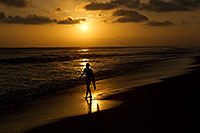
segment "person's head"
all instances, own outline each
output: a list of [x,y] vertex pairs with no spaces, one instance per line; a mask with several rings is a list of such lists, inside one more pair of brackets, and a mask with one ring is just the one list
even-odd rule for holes
[[88,62],[86,65],[87,70],[90,66],[90,64]]

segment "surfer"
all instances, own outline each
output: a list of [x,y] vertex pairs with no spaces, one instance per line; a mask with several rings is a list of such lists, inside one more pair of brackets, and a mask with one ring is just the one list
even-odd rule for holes
[[90,86],[92,80],[94,88],[95,89],[96,89],[95,80],[95,79],[92,69],[90,69],[90,64],[88,63],[87,62],[86,67],[80,77],[80,80],[85,73],[86,77],[85,79],[87,91],[86,92],[86,98],[85,96],[86,100],[89,92],[90,95],[90,98],[92,98],[92,96]]

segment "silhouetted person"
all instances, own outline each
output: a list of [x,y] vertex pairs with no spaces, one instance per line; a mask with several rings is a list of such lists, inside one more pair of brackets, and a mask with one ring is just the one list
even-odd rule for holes
[[93,73],[92,69],[90,69],[90,64],[88,63],[87,62],[86,67],[80,77],[80,80],[85,73],[86,77],[85,79],[87,91],[86,92],[86,98],[85,96],[86,100],[89,92],[90,94],[90,98],[92,98],[92,96],[90,86],[92,80],[94,88],[95,89],[96,89],[95,82],[94,74]]

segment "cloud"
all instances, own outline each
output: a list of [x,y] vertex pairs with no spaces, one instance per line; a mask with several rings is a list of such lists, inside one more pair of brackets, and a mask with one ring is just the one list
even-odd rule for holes
[[200,0],[174,0],[175,2],[185,7],[194,8],[192,9],[198,8],[200,4]]
[[[140,0],[128,0],[128,2],[127,3],[123,3],[123,5],[124,5],[128,8],[138,9],[139,8],[141,4]],[[124,0],[120,0],[122,1]]]
[[110,2],[105,3],[99,2],[101,3],[94,2],[92,2],[88,4],[84,7],[86,10],[110,10],[116,8],[116,6]]
[[148,26],[155,26],[160,27],[171,26],[175,24],[171,22],[167,20],[168,21],[159,22],[161,21],[150,21],[143,25]]
[[84,18],[72,19],[74,18],[68,17],[67,19],[63,19],[59,20],[49,18],[49,17],[33,15],[29,15],[24,17],[16,15],[17,16],[9,16],[7,17],[4,12],[0,12],[0,21],[1,23],[12,24],[27,24],[34,25],[47,24],[51,23],[64,24],[80,24],[78,23],[83,22],[87,20]]
[[135,22],[142,22],[150,20],[146,17],[147,16],[142,15],[136,11],[130,10],[118,10],[114,12],[113,15],[113,16],[117,16],[121,17],[119,18],[115,21],[113,23],[119,22],[120,23]]
[[9,16],[5,19],[4,19],[3,23],[12,24],[30,24],[34,25],[43,24],[52,23],[56,21],[57,20],[53,20],[47,17],[34,15],[29,15],[25,17],[23,17],[16,15],[18,16]]
[[148,0],[150,1],[146,4],[140,4],[140,8],[138,9],[143,10],[145,10],[158,12],[162,12],[179,11],[188,11],[197,10],[195,9],[199,8],[200,4],[200,0]]
[[200,0],[150,0],[146,3],[142,3],[141,0],[111,0],[111,1],[103,3],[104,2],[91,2],[83,7],[87,10],[110,10],[118,8],[127,8],[132,9],[145,10],[158,12],[162,12],[179,11],[188,11],[197,9],[200,5]]
[[64,11],[63,10],[62,8],[55,8],[55,11],[60,12]]
[[0,0],[0,4],[1,3],[7,6],[12,7],[17,7],[22,8],[23,7],[27,7],[31,5],[31,0]]
[[6,17],[4,13],[5,12],[0,12],[0,21],[5,19]]
[[190,8],[183,6],[182,5],[175,2],[170,2],[158,0],[150,0],[148,4],[144,4],[141,6],[141,10],[146,10],[159,12],[163,12],[176,11],[186,11],[191,10]]
[[58,21],[57,24],[80,24],[81,21],[85,21],[87,20],[83,18],[75,19],[74,19],[70,17],[69,18],[61,20]]
[[83,7],[87,10],[111,10],[119,7],[123,7],[136,8],[139,6],[140,2],[139,0],[112,0],[109,2],[104,2],[106,3],[100,2],[91,2]]

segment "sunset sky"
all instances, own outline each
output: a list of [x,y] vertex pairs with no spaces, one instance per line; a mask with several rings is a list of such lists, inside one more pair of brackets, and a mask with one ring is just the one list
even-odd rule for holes
[[[200,43],[200,0],[0,0],[0,47],[61,47],[92,46],[152,46],[175,45],[198,46]],[[83,25],[85,26],[85,30],[83,30]]]

